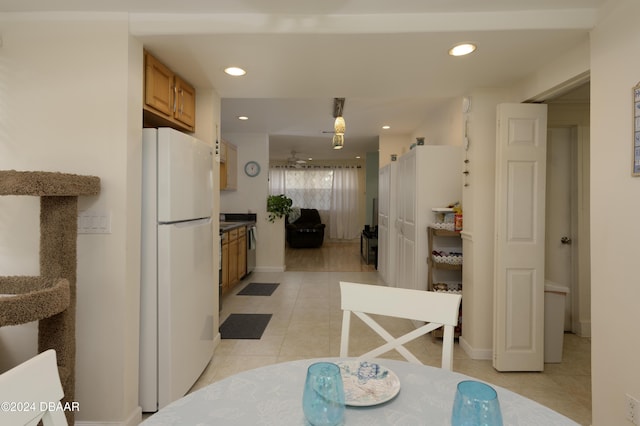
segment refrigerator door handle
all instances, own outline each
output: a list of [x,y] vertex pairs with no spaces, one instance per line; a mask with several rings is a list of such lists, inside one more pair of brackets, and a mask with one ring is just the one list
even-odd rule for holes
[[184,228],[200,226],[212,223],[212,219],[209,217],[206,218],[198,219],[182,221],[174,222],[159,222],[159,225],[171,225],[175,226],[179,228]]

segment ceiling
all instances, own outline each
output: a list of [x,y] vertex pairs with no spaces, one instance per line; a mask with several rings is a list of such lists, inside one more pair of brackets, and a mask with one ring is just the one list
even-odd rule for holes
[[[393,135],[410,135],[443,100],[461,96],[476,88],[509,87],[587,40],[604,0],[337,0],[109,0],[0,0],[0,12],[128,12],[131,32],[148,50],[197,87],[214,88],[222,98],[222,134],[253,132],[269,134],[271,157],[285,159],[293,150],[313,159],[349,158],[377,150],[378,135],[384,132]],[[345,150],[331,150],[331,132],[333,125],[333,100],[344,96]],[[470,40],[478,45],[477,51],[466,57],[452,58],[446,53],[455,43]],[[248,71],[245,77],[229,77],[222,72],[229,65],[241,66]],[[237,120],[240,115],[250,117],[247,121]],[[392,126],[388,131],[380,128],[385,124]]]

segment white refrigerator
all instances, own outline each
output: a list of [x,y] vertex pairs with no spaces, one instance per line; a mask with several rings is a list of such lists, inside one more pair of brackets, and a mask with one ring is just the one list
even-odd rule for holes
[[214,337],[213,322],[215,285],[214,281],[213,240],[211,221],[213,189],[213,156],[212,147],[190,136],[168,128],[143,129],[141,282],[140,365],[139,399],[143,412],[154,412],[186,394],[212,358]]

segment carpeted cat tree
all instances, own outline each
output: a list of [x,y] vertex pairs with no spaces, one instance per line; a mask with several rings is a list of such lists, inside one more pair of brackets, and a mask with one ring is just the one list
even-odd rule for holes
[[[63,403],[75,401],[75,327],[76,283],[77,197],[83,195],[97,195],[101,189],[99,177],[47,172],[0,171],[0,195],[40,196],[40,276],[16,276],[0,277],[0,327],[38,321],[38,353],[52,348],[56,351],[60,377],[64,391]],[[74,425],[74,412],[65,411],[69,425]]]

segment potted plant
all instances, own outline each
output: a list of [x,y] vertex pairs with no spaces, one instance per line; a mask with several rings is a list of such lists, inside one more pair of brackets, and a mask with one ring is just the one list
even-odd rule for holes
[[267,211],[269,214],[267,219],[271,222],[275,222],[275,220],[283,217],[287,215],[291,212],[292,208],[292,199],[283,194],[277,195],[269,195],[267,198]]

